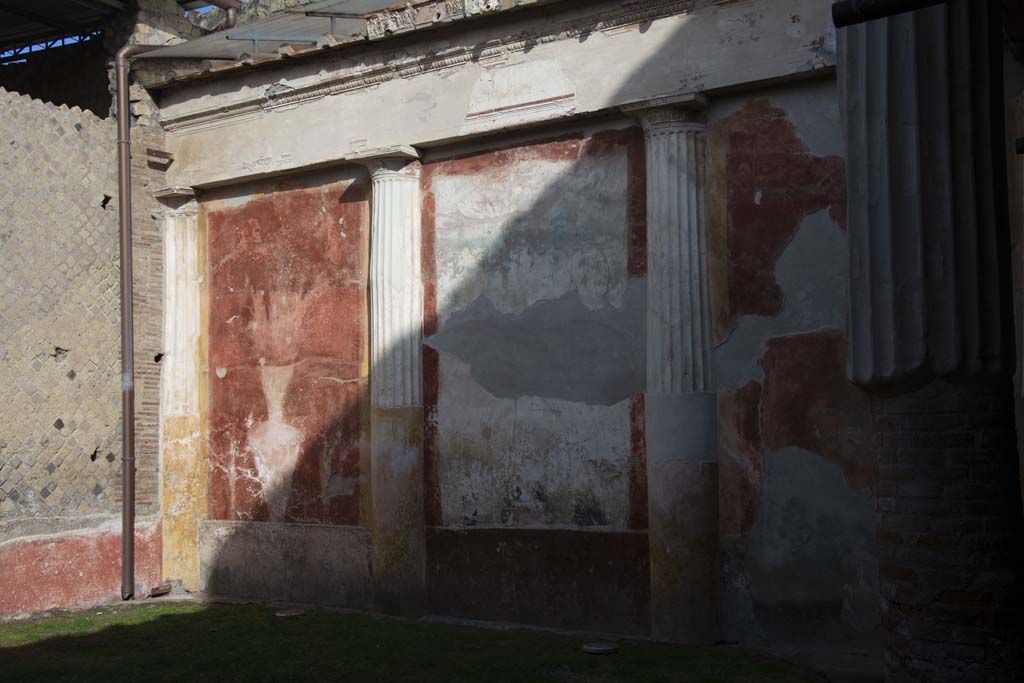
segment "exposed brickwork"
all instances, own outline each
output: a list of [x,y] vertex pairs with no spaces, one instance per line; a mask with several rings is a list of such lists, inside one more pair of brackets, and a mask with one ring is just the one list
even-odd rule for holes
[[164,187],[164,169],[147,161],[145,149],[164,149],[164,132],[159,129],[135,125],[132,130],[133,222],[133,271],[135,339],[136,451],[136,492],[137,512],[141,515],[155,513],[159,510],[159,431],[160,365],[157,359],[162,350],[163,256],[162,233],[162,205],[154,199],[153,192]]
[[[0,326],[5,332],[0,344],[0,497],[0,522],[5,522],[3,537],[65,529],[83,515],[117,514],[120,495],[120,428],[119,277],[115,124],[74,108],[59,107],[0,90],[0,142],[3,146],[4,183],[0,187],[0,238],[6,257],[0,261]],[[148,168],[143,149],[162,144],[162,132],[136,130],[135,153],[135,258],[137,359],[138,509],[140,516],[157,511],[157,432],[159,367],[153,360],[160,346],[162,285],[162,241],[149,196],[163,171]]]
[[1014,681],[1022,657],[1020,556],[1021,512],[1010,385],[962,385],[934,383],[917,392],[893,398],[881,398],[874,401],[874,449],[879,465],[877,509],[884,628],[887,633],[887,667],[891,680],[968,681]]

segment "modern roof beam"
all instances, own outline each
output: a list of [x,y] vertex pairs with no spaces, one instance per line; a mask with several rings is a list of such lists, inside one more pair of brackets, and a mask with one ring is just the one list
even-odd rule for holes
[[121,11],[125,10],[125,4],[123,0],[70,0],[72,3],[92,9],[105,8]]
[[66,31],[71,32],[81,29],[75,27],[25,9],[19,5],[13,5],[6,0],[0,0],[0,11],[10,14],[59,31]]

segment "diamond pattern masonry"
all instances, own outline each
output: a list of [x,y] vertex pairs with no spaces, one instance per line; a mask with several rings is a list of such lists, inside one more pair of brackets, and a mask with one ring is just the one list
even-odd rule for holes
[[0,331],[0,522],[22,517],[63,517],[115,511],[120,453],[119,277],[115,125],[112,119],[104,120],[75,108],[59,107],[0,89],[0,166],[5,180],[0,187]]

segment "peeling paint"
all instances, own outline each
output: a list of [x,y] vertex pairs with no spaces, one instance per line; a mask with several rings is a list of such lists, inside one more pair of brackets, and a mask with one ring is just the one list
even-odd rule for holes
[[871,409],[868,395],[848,381],[846,375],[846,343],[844,334],[838,330],[826,330],[820,332],[770,339],[761,363],[765,371],[763,402],[763,435],[765,446],[770,449],[798,447],[821,456],[839,466],[850,485],[862,489],[875,480],[876,464],[864,454],[870,451]]
[[723,102],[712,125],[712,244],[715,251],[718,347],[714,353],[715,375],[720,390],[719,419],[722,624],[725,638],[747,644],[829,652],[878,652],[879,614],[872,488],[876,475],[870,453],[870,406],[866,397],[845,379],[845,337],[849,248],[844,226],[845,184],[832,86],[802,85],[766,92],[763,100]]
[[806,216],[827,207],[833,219],[841,225],[845,223],[845,163],[839,156],[815,157],[797,136],[795,127],[784,110],[773,106],[766,100],[753,100],[735,113],[715,122],[711,133],[716,139],[724,142],[728,246],[728,293],[729,310],[733,316],[752,315],[774,316],[783,309],[783,295],[775,276],[775,263]]

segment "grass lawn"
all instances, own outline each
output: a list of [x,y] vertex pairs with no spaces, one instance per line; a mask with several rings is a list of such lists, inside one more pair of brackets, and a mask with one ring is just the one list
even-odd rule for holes
[[254,605],[229,606],[188,603],[163,603],[123,609],[100,608],[49,618],[0,623],[0,677],[4,682],[33,681],[294,681],[507,682],[606,683],[622,681],[795,681],[815,681],[821,679],[793,665],[724,648],[694,649],[623,641],[619,654],[600,656],[581,653],[580,646],[591,639],[524,631],[501,631],[375,618],[361,615],[311,611],[298,616],[276,617],[272,609]]

